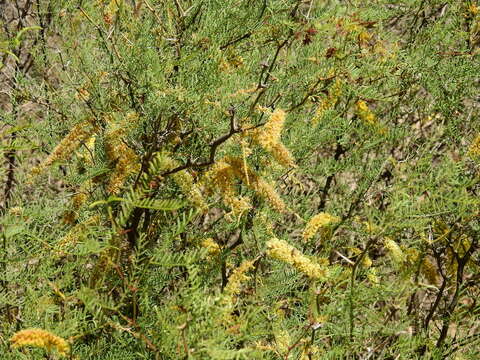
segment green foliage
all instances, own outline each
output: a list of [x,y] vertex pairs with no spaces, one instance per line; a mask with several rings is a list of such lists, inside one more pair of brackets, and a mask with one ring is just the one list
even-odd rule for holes
[[[0,167],[0,315],[2,327],[0,349],[4,359],[60,358],[53,346],[12,348],[10,338],[21,329],[42,328],[70,342],[72,359],[413,359],[478,359],[479,322],[480,210],[479,4],[474,1],[411,0],[407,1],[219,0],[133,0],[89,1],[53,0],[0,3],[0,81],[6,85],[0,96],[0,154],[6,166]],[[274,238],[285,240],[291,248],[271,250],[265,243]],[[316,229],[307,237],[305,228]]]

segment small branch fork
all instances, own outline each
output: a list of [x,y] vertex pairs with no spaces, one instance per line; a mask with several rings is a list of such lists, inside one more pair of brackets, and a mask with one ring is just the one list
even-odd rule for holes
[[210,151],[208,160],[203,161],[199,162],[192,162],[190,157],[184,165],[179,166],[164,173],[160,175],[161,177],[172,174],[185,169],[190,168],[203,168],[211,165],[214,163],[216,154],[219,146],[224,143],[234,135],[249,129],[243,129],[238,127],[236,121],[235,117],[236,111],[232,105],[229,110],[230,118],[230,127],[229,132],[221,136],[209,143]]

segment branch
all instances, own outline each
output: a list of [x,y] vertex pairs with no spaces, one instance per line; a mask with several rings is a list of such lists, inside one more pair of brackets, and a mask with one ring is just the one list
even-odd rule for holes
[[210,143],[210,151],[208,160],[200,162],[193,162],[189,158],[185,164],[177,167],[166,172],[161,174],[160,177],[172,174],[188,168],[203,168],[212,165],[215,161],[215,157],[219,146],[225,142],[236,133],[239,133],[246,130],[237,127],[235,116],[236,112],[233,106],[229,108],[230,118],[230,128],[229,132],[221,136]]

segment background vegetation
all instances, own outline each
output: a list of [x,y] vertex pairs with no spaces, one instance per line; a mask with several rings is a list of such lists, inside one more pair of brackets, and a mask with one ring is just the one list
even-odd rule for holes
[[3,165],[0,169],[0,351],[3,359],[327,359],[478,359],[480,274],[480,107],[480,15],[477,1],[437,0],[230,0],[17,0],[0,2],[0,153]]

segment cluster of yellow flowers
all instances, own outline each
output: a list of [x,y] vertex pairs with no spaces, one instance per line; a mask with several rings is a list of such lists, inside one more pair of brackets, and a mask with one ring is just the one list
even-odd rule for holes
[[117,194],[128,177],[139,170],[140,163],[139,165],[138,157],[132,149],[126,144],[124,139],[127,133],[128,128],[138,120],[138,115],[135,113],[130,113],[120,121],[111,116],[107,117],[107,130],[105,136],[106,145],[105,146],[106,153],[111,165],[115,167],[110,177],[107,189],[111,194]]
[[88,179],[81,184],[77,194],[75,194],[72,198],[72,204],[74,209],[76,210],[80,208],[86,201],[88,198],[88,192],[90,188],[91,188],[93,184],[91,179]]
[[[389,238],[386,238],[384,243],[387,250],[389,251],[390,255],[397,266],[407,266],[415,264],[420,258],[420,253],[417,249],[413,248],[408,248],[404,250],[393,240]],[[433,262],[429,256],[424,256],[420,268],[421,274],[425,277],[430,284],[434,285],[438,284],[439,280],[439,274],[436,267]]]
[[370,125],[372,125],[376,124],[376,118],[372,111],[369,108],[366,102],[362,100],[358,100],[356,104],[356,110],[359,117],[366,123]]
[[80,234],[84,234],[87,228],[94,225],[99,224],[100,220],[100,216],[98,214],[90,217],[75,226],[61,239],[59,241],[56,245],[56,249],[53,256],[63,256],[65,247],[70,246],[74,246],[77,242]]
[[388,251],[392,259],[397,265],[401,265],[405,262],[406,258],[406,256],[403,251],[400,247],[393,239],[386,237],[384,240],[384,245],[385,247]]
[[[369,256],[367,252],[363,257],[361,262],[361,266],[364,268],[368,269],[369,268],[373,265],[373,262]],[[349,249],[348,247],[348,252],[349,256],[354,255],[354,256],[358,256],[362,254],[363,251],[360,248],[356,247],[350,247]]]
[[233,214],[237,215],[241,214],[251,208],[250,202],[248,197],[242,197],[237,195],[235,188],[235,181],[240,180],[248,187],[255,191],[262,197],[275,209],[281,212],[285,210],[285,204],[273,187],[273,186],[259,176],[252,170],[248,166],[241,158],[231,157],[225,157],[215,163],[205,176],[205,184],[214,190],[219,191],[225,204],[232,209]]
[[239,267],[234,270],[230,276],[227,284],[225,288],[225,293],[232,298],[236,296],[240,293],[240,289],[241,283],[250,279],[250,277],[244,274],[254,267],[254,261],[244,261]]
[[115,168],[110,178],[108,186],[107,191],[112,194],[117,194],[120,190],[128,177],[133,174],[139,171],[140,163],[139,165],[138,157],[133,150],[124,144],[123,143],[121,147],[123,151],[121,157],[119,157],[116,163]]
[[[140,166],[137,155],[125,142],[125,137],[132,125],[136,123],[138,119],[138,114],[131,112],[119,119],[112,115],[108,115],[104,118],[107,125],[105,136],[105,151],[113,170],[110,177],[107,189],[110,193],[114,194],[118,193],[126,180],[131,174],[137,172]],[[92,165],[92,159],[91,153],[93,153],[96,139],[95,135],[99,129],[94,120],[87,120],[74,126],[71,130],[60,142],[46,159],[39,165],[31,170],[29,182],[36,176],[57,161],[66,160],[76,153],[80,161]],[[82,190],[78,195],[73,198],[73,205],[74,209],[78,209],[86,200],[88,195]],[[84,143],[86,148],[81,152],[75,152]]]
[[90,138],[97,128],[92,120],[88,120],[74,126],[71,130],[55,148],[49,156],[40,164],[31,170],[30,181],[36,176],[43,172],[47,168],[52,165],[56,161],[67,160],[83,142]]
[[372,284],[377,285],[380,283],[380,280],[377,274],[377,268],[373,267],[371,267],[370,269],[369,267],[367,274],[367,278]]
[[342,93],[342,83],[338,78],[333,85],[329,90],[327,95],[320,103],[312,120],[313,127],[314,125],[315,127],[322,118],[326,111],[334,108],[338,101]]
[[469,148],[468,154],[472,156],[480,156],[480,134],[478,134],[471,144]]
[[[287,330],[281,329],[280,325],[275,325],[273,331],[274,339],[275,343],[268,343],[264,341],[259,341],[254,344],[256,349],[263,351],[268,351],[275,352],[279,358],[285,358],[289,350],[292,346],[293,342],[291,336]],[[301,348],[301,353],[298,359],[301,360],[307,360],[320,358],[321,354],[321,351],[319,347],[310,343],[311,339],[304,337],[297,342],[298,347],[296,348]]]
[[73,224],[77,218],[78,214],[78,210],[85,204],[88,199],[89,195],[89,190],[92,186],[92,179],[88,179],[82,183],[77,191],[77,193],[72,196],[71,201],[71,208],[65,211],[62,217],[64,223],[69,224]]
[[365,268],[369,268],[373,265],[373,261],[371,259],[368,254],[365,254],[362,260],[361,265]]
[[193,176],[186,170],[183,170],[173,174],[173,179],[191,202],[200,210],[204,211],[209,208],[199,188],[194,182]]
[[292,341],[288,331],[284,330],[277,329],[274,333],[276,348],[277,352],[283,357],[283,356],[288,353],[289,347]]
[[308,258],[293,246],[289,245],[286,241],[273,238],[266,243],[267,247],[267,255],[273,258],[280,260],[289,264],[296,268],[298,271],[302,272],[312,279],[316,279],[325,280],[328,275],[328,269],[319,265]]
[[45,349],[47,351],[51,351],[55,348],[59,355],[63,356],[67,356],[69,352],[70,348],[68,343],[64,339],[44,330],[32,328],[33,329],[28,329],[22,330],[16,333],[10,338],[11,346],[14,348],[20,348],[26,346],[31,346]]
[[221,324],[225,326],[230,325],[235,322],[235,317],[232,312],[235,307],[237,298],[241,291],[241,284],[251,278],[245,274],[249,271],[254,268],[254,261],[244,260],[241,265],[233,270],[229,278],[224,290],[223,295],[221,298],[221,304],[222,306],[219,313],[219,319]]
[[93,165],[93,160],[92,156],[94,152],[96,139],[96,135],[91,135],[90,138],[86,140],[84,144],[84,148],[77,152],[76,154],[81,166],[79,167],[83,167],[86,165]]
[[323,212],[312,217],[306,226],[303,232],[303,239],[306,241],[314,237],[314,236],[318,231],[321,228],[330,224],[339,222],[341,218]]
[[263,198],[275,209],[280,212],[284,211],[286,207],[283,201],[272,185],[265,180],[252,170],[250,167],[244,168],[244,163],[241,158],[232,157],[228,157],[227,160],[231,166],[234,171],[235,175],[239,178],[250,188],[257,193]]
[[282,166],[289,167],[295,167],[295,163],[293,157],[290,152],[280,140],[286,117],[286,113],[281,109],[276,109],[271,115],[267,122],[263,127],[256,129],[251,133],[252,139],[273,156]]
[[[197,208],[204,212],[204,211],[208,210],[208,205],[205,200],[203,195],[198,186],[194,181],[194,179],[187,169],[173,173],[172,176],[173,180],[179,187],[183,193],[192,204]],[[168,169],[173,169],[180,164],[174,160],[170,159],[166,161]]]
[[221,250],[219,245],[211,238],[206,238],[208,239],[203,240],[201,244],[204,248],[206,248],[209,254],[212,255],[217,255],[219,254]]
[[226,160],[228,159],[223,159],[216,162],[206,174],[204,179],[207,186],[213,188],[220,193],[223,201],[231,210],[234,216],[239,216],[251,208],[250,202],[248,197],[237,196],[235,189],[235,177],[236,179],[235,171],[231,165]]
[[258,88],[256,84],[255,84],[251,87],[246,89],[242,89],[238,90],[234,93],[230,94],[229,97],[235,97],[244,95],[251,94],[258,90]]
[[437,285],[439,281],[439,274],[437,269],[432,260],[428,257],[424,257],[421,268],[421,271],[430,284],[435,285]]
[[111,25],[114,21],[116,15],[120,9],[124,7],[124,3],[123,0],[110,0],[106,6],[104,8],[104,20],[106,24]]
[[[242,157],[227,156],[215,162],[215,163],[205,175],[203,183],[208,190],[220,193],[223,201],[232,211],[229,215],[240,216],[252,207],[250,201],[249,197],[238,195],[236,188],[237,184],[241,183],[245,185],[267,201],[271,207],[280,212],[284,212],[287,207],[277,192],[272,185],[256,173],[248,166],[247,159],[251,152],[246,139],[251,139],[272,155],[281,165],[289,167],[296,167],[292,156],[288,149],[282,144],[280,140],[285,121],[286,115],[285,111],[277,109],[270,115],[269,119],[263,127],[245,131],[242,135],[240,142],[242,150]],[[249,94],[253,89],[246,90]],[[265,108],[261,111],[268,111]],[[244,119],[247,123],[249,119]]]
[[219,70],[223,72],[230,73],[239,68],[243,67],[244,63],[244,61],[243,57],[232,52],[228,53],[227,52],[227,56],[222,58],[219,63]]

